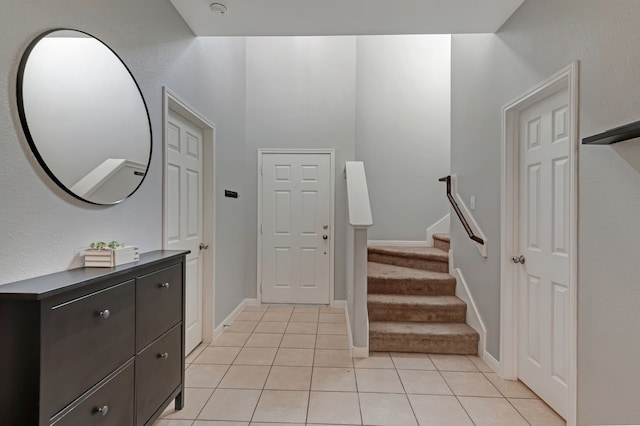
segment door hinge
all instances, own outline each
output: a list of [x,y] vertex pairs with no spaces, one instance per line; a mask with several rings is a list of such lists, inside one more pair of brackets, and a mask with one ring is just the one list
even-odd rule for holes
[[260,174],[263,175],[263,165],[261,164],[260,170]]
[[262,234],[263,233],[262,224],[260,224],[260,234]]

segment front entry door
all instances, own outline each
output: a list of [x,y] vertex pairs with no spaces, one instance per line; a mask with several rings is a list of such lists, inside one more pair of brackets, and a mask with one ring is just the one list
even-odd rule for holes
[[261,153],[262,208],[261,227],[262,234],[261,255],[261,275],[262,303],[330,304],[331,258],[332,203],[331,198],[331,153]]
[[528,107],[520,113],[519,127],[520,153],[519,171],[520,253],[525,257],[513,260],[519,262],[519,325],[518,372],[519,378],[562,416],[567,418],[569,406],[569,385],[570,293],[570,255],[570,232],[572,175],[569,160],[571,145],[569,135],[570,123],[569,94],[567,89],[563,89]]
[[203,322],[202,318],[203,298],[202,273],[203,269],[200,245],[203,239],[203,130],[181,115],[170,109],[167,122],[166,151],[167,170],[166,185],[167,208],[166,215],[166,248],[172,250],[191,250],[186,259],[185,304],[185,349],[187,355],[203,340]]

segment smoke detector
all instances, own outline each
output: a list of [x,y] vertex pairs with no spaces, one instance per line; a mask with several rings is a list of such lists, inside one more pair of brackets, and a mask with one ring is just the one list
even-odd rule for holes
[[210,4],[210,11],[216,15],[223,16],[227,13],[228,9],[226,5],[224,3],[218,2],[214,2]]

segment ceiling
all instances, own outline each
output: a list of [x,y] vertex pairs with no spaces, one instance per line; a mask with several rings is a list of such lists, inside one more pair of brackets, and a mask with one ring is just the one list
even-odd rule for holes
[[[302,35],[349,35],[491,33],[496,32],[525,0],[169,0],[197,36],[279,36]],[[211,12],[210,5],[213,1],[227,5],[227,13],[221,16]]]

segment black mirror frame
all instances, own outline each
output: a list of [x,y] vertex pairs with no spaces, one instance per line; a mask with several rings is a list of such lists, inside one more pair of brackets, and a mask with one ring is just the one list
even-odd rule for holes
[[[19,64],[18,71],[16,89],[18,112],[24,134],[32,152],[41,166],[49,177],[63,190],[75,198],[94,205],[105,205],[105,206],[118,204],[125,200],[135,193],[140,187],[144,181],[148,173],[151,164],[153,149],[153,136],[151,122],[147,104],[139,85],[129,68],[116,52],[108,45],[98,38],[84,31],[68,28],[55,28],[46,31],[37,36],[28,46],[22,56]],[[149,154],[147,164],[144,175],[137,186],[125,197],[112,203],[99,203],[83,198],[75,193],[57,178],[41,156],[33,139],[28,123],[24,107],[23,88],[23,81],[25,68],[30,55],[38,42],[50,34],[59,31],[71,31],[81,33],[98,41],[113,53],[129,74],[137,89],[145,109],[149,130]]]

